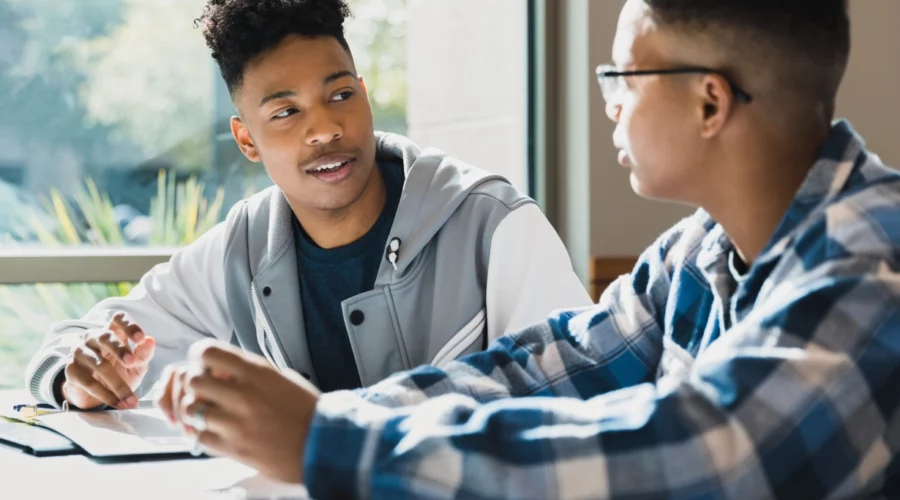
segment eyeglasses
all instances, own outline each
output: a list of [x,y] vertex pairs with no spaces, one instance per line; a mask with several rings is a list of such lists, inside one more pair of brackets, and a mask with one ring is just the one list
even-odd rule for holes
[[750,103],[753,99],[751,95],[738,86],[728,75],[721,71],[703,67],[687,67],[667,69],[651,70],[617,71],[616,66],[604,64],[596,67],[596,74],[604,99],[609,103],[624,87],[625,82],[624,77],[635,76],[660,75],[705,74],[714,74],[723,77],[729,84],[737,99],[745,103]]

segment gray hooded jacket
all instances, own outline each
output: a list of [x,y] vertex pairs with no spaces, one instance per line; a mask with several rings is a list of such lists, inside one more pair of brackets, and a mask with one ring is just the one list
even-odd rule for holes
[[[404,165],[406,181],[373,290],[344,300],[341,307],[362,384],[368,386],[395,372],[426,364],[440,365],[485,347],[490,340],[543,319],[553,309],[590,304],[590,299],[572,269],[571,262],[559,238],[533,200],[522,195],[503,178],[464,164],[435,149],[421,150],[409,140],[393,134],[377,134],[377,159]],[[184,361],[190,344],[211,337],[236,343],[246,350],[262,355],[279,368],[295,370],[317,382],[306,341],[292,228],[293,213],[281,190],[274,186],[233,206],[226,220],[146,274],[128,296],[101,301],[80,320],[57,323],[28,367],[27,385],[38,400],[55,404],[52,386],[86,329],[103,327],[118,310],[128,313],[156,343],[156,351],[138,395],[157,380],[166,364]]]

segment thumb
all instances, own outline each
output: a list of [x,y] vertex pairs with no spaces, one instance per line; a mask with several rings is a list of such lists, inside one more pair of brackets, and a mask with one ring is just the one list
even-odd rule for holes
[[134,347],[134,355],[139,363],[145,364],[151,360],[155,351],[155,340],[151,337],[148,336]]

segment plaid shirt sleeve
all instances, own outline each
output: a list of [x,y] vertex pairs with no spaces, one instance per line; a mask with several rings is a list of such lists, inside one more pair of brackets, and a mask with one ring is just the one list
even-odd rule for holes
[[[669,290],[671,269],[665,266],[665,253],[677,239],[688,219],[665,235],[640,257],[632,273],[621,278],[612,284],[597,305],[561,313],[545,322],[499,339],[486,351],[446,365],[443,369],[427,366],[396,375],[357,394],[370,403],[391,408],[415,405],[432,397],[453,393],[467,396],[480,403],[511,397],[540,396],[575,397],[585,398],[652,379],[662,351],[663,313]],[[580,386],[570,375],[587,369],[592,375],[588,386]]]
[[[893,456],[884,438],[889,410],[875,396],[895,392],[900,326],[900,279],[885,263],[858,259],[825,263],[794,280],[784,282],[743,321],[698,356],[690,372],[678,380],[654,380],[651,371],[660,341],[649,321],[621,322],[608,303],[578,315],[564,314],[545,325],[529,329],[443,372],[433,369],[418,370],[395,382],[424,394],[416,406],[392,409],[349,393],[328,394],[321,399],[307,442],[305,476],[313,497],[354,496],[452,498],[569,498],[708,497],[761,498],[855,497],[884,471]],[[494,400],[503,394],[518,396],[559,396]],[[456,394],[428,399],[442,387]],[[639,308],[642,300],[623,306]]]

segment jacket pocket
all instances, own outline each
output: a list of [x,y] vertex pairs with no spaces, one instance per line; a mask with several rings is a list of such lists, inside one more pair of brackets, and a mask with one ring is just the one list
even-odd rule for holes
[[438,367],[456,359],[474,343],[480,339],[484,333],[486,325],[486,311],[483,307],[476,315],[443,346],[434,358],[431,364]]

